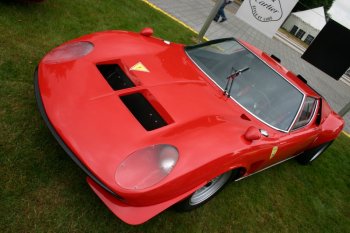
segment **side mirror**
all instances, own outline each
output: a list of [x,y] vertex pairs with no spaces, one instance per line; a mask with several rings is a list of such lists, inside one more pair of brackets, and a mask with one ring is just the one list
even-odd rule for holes
[[244,138],[248,141],[252,141],[257,140],[261,138],[261,133],[258,128],[254,127],[255,126],[250,126],[247,130],[244,135]]
[[141,30],[140,34],[144,36],[149,37],[153,35],[153,29],[151,28],[145,28]]

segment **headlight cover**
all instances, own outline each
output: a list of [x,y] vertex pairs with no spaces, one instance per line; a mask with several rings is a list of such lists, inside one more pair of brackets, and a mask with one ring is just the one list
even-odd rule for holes
[[118,167],[115,175],[115,179],[118,185],[126,189],[139,190],[147,188],[152,186],[159,182],[163,179],[171,172],[175,165],[178,159],[179,154],[177,149],[174,146],[165,144],[160,144],[141,149],[134,152],[127,157]]
[[49,52],[43,59],[42,62],[48,64],[55,64],[75,60],[84,56],[91,52],[93,50],[94,46],[91,42],[81,41],[77,42],[74,42],[65,44],[58,47]]

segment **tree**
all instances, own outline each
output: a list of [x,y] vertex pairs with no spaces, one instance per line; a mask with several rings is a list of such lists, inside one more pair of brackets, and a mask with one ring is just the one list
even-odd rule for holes
[[323,6],[326,12],[327,12],[332,5],[334,1],[335,0],[299,0],[296,6],[293,10],[293,11],[297,11],[306,10],[318,7]]

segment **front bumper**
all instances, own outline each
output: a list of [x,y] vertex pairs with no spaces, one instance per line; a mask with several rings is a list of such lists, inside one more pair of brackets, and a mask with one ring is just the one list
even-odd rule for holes
[[91,179],[87,176],[87,181],[91,188],[110,210],[113,213],[123,221],[131,225],[138,225],[143,223],[147,221],[158,214],[176,203],[182,200],[191,194],[199,188],[205,184],[203,184],[175,198],[161,203],[149,206],[130,206],[122,202],[115,198],[98,185]]

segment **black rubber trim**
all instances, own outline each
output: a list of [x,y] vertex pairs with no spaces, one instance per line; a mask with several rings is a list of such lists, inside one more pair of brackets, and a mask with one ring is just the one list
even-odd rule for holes
[[44,107],[42,101],[40,94],[38,76],[38,67],[36,67],[34,74],[34,87],[35,95],[38,107],[42,117],[50,131],[59,144],[68,155],[92,180],[99,185],[106,191],[111,194],[115,197],[120,200],[123,200],[123,198],[116,194],[109,188],[94,176],[82,163],[69,148],[60,137],[52,125],[49,119],[48,118]]
[[198,44],[185,46],[185,51],[187,51],[198,48],[213,44],[218,43],[220,43],[226,41],[238,41],[235,38],[231,37],[227,38],[222,38],[208,41],[201,43]]

